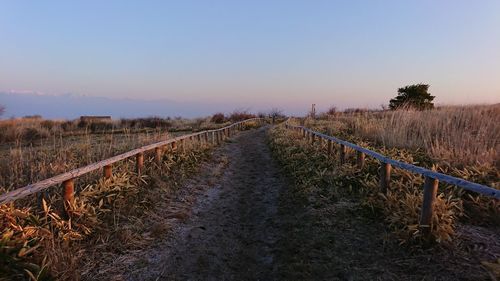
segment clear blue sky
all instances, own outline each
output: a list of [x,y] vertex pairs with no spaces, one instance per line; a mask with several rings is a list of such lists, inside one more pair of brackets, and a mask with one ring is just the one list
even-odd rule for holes
[[395,94],[398,87],[417,82],[429,83],[438,103],[467,103],[500,102],[500,1],[421,1],[200,1],[0,1],[0,91],[32,91],[53,94],[67,93],[115,98],[169,99],[181,102],[199,101],[213,104],[222,103],[227,107],[249,107],[256,110],[277,106],[292,112],[308,109],[311,103],[316,103],[321,109],[333,104],[344,106],[378,107]]

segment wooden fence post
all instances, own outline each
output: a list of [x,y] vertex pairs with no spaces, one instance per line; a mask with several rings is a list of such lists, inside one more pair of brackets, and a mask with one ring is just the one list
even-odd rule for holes
[[177,146],[176,142],[175,141],[171,143],[172,150],[176,150]]
[[301,128],[302,132],[302,137],[306,137],[306,132],[304,128]]
[[111,178],[112,174],[112,165],[107,165],[103,167],[103,170],[104,178],[107,179]]
[[161,165],[162,159],[162,151],[160,147],[156,147],[155,150],[155,159],[158,165]]
[[197,137],[197,141],[201,143],[201,134],[198,134]]
[[431,234],[432,226],[432,219],[433,215],[434,203],[437,193],[439,182],[438,180],[429,177],[425,177],[422,209],[421,211],[420,226],[422,233],[427,236]]
[[363,152],[357,151],[357,167],[358,165],[359,169],[363,169],[365,164],[365,154]]
[[386,193],[390,188],[391,167],[391,165],[387,163],[381,163],[380,172],[380,188],[382,192],[382,193]]
[[138,175],[140,175],[143,169],[144,159],[144,155],[141,151],[140,153],[136,154],[136,171]]
[[65,181],[60,185],[63,187],[63,211],[65,212],[64,217],[65,219],[69,219],[70,215],[68,211],[68,204],[72,203],[74,200],[74,179],[70,179]]
[[311,137],[310,141],[311,139],[311,144],[314,144],[316,136],[315,134],[311,133]]
[[332,140],[328,140],[327,149],[328,155],[331,155],[332,151],[332,149],[333,145]]
[[346,149],[345,145],[341,144],[340,145],[339,157],[341,165],[345,163],[346,157]]
[[207,143],[208,145],[209,140],[209,136],[208,132],[205,132],[204,135],[205,143]]
[[64,202],[72,202],[74,198],[74,179],[70,179],[68,180],[67,180],[62,183],[63,191],[63,198]]

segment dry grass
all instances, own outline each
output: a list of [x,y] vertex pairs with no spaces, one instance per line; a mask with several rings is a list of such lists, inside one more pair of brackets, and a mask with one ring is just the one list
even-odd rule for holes
[[0,192],[14,189],[30,183],[38,181],[94,162],[99,161],[144,145],[168,139],[172,137],[170,133],[161,130],[151,133],[130,133],[115,135],[97,135],[88,133],[81,136],[64,137],[61,135],[46,139],[35,145],[26,146],[18,142],[10,146],[5,146],[0,151],[0,155],[3,160],[0,164]]
[[[182,206],[166,206],[169,197],[176,192],[184,180],[191,177],[199,165],[211,155],[211,144],[187,141],[176,149],[169,148],[164,154],[161,165],[156,164],[151,154],[146,154],[145,169],[140,176],[134,173],[135,159],[125,160],[113,167],[113,178],[105,180],[98,171],[77,178],[74,201],[63,207],[60,190],[56,187],[10,204],[0,206],[0,280],[26,280],[50,280],[54,277],[61,280],[93,279],[96,273],[92,271],[97,265],[110,263],[125,251],[133,251],[149,245],[170,230],[171,219],[183,219],[188,215]],[[15,147],[4,148],[2,158],[7,160],[0,165],[0,193],[32,182],[151,143],[171,138],[170,134],[158,130],[154,133],[128,133],[119,135],[93,134],[88,133],[82,136],[49,138],[36,145],[22,146],[20,141]],[[159,217],[158,205],[162,208],[161,212],[172,209],[172,218]],[[257,124],[248,124],[247,129],[252,127]],[[110,267],[105,270],[118,270]]]
[[129,119],[123,119],[108,121],[97,121],[91,122],[76,120],[50,120],[39,117],[27,117],[7,120],[0,120],[0,144],[6,144],[10,146],[14,144],[23,145],[37,144],[42,140],[55,137],[82,136],[90,134],[113,135],[136,133],[173,132],[196,131],[218,128],[228,124],[229,120],[222,120],[221,124],[216,124],[208,118],[182,119],[184,118],[162,118],[156,117]]
[[[365,112],[358,114],[339,114],[320,120],[304,120],[305,125],[315,130],[335,136],[381,153],[394,159],[428,168],[500,189],[498,163],[498,153],[500,134],[500,105],[487,106],[447,107],[429,111],[418,112],[414,111]],[[422,239],[418,224],[422,199],[423,177],[400,169],[394,169],[392,176],[392,186],[387,194],[378,194],[378,162],[368,156],[366,173],[359,174],[360,179],[350,176],[342,177],[347,171],[338,172],[340,179],[336,184],[360,191],[366,205],[383,213],[392,230],[403,243]],[[432,231],[435,242],[450,241],[455,232],[455,227],[459,222],[494,227],[500,225],[500,200],[485,197],[445,184],[440,184],[439,195],[436,202],[436,210],[433,220]],[[348,149],[349,163],[355,163],[355,153]],[[352,165],[347,168],[356,171]]]
[[[289,224],[289,241],[295,241],[288,253],[283,257],[287,262],[286,269],[299,275],[286,279],[328,279],[324,277],[310,277],[314,274],[324,274],[326,268],[337,268],[349,272],[349,266],[354,266],[359,279],[391,279],[426,280],[438,276],[444,280],[455,280],[459,276],[465,280],[484,279],[486,274],[479,264],[481,261],[492,262],[499,244],[495,241],[481,241],[481,247],[469,246],[461,242],[470,238],[453,236],[463,214],[462,199],[444,185],[439,191],[432,220],[431,237],[423,236],[419,228],[419,219],[422,202],[422,190],[423,178],[400,169],[393,170],[391,190],[386,194],[381,194],[378,183],[378,170],[379,164],[375,159],[367,158],[363,171],[354,165],[356,154],[348,151],[346,164],[340,165],[337,146],[333,154],[328,155],[326,143],[311,145],[300,134],[277,126],[270,134],[270,144],[274,155],[290,178],[291,183],[284,197],[294,202],[294,207],[285,212],[292,215],[292,220]],[[381,152],[397,160],[414,163],[415,159],[410,150],[400,149],[377,149]],[[360,145],[373,149],[369,144],[358,140]],[[487,233],[496,231],[494,227],[492,231],[484,228],[476,228]],[[374,268],[383,269],[383,272],[369,272]],[[379,224],[385,221],[385,226]]]
[[164,155],[161,167],[157,166],[151,157],[144,163],[147,168],[141,176],[128,172],[134,169],[134,161],[128,161],[115,168],[113,178],[106,180],[100,179],[95,182],[79,181],[76,199],[67,206],[69,217],[64,217],[61,195],[57,192],[48,192],[39,207],[33,198],[10,204],[0,206],[0,221],[2,228],[0,232],[0,278],[43,280],[48,280],[52,277],[63,280],[78,280],[82,274],[95,267],[95,263],[106,262],[112,257],[124,251],[138,249],[153,242],[155,237],[165,234],[169,229],[169,224],[156,218],[153,210],[156,204],[178,188],[181,182],[195,172],[200,162],[210,156],[210,145],[191,145],[187,144],[184,149],[169,151]]
[[[0,157],[4,160],[0,162],[0,192],[8,191],[94,162],[102,160],[138,147],[168,139],[195,130],[224,126],[225,124],[213,124],[206,118],[188,120],[184,119],[169,119],[165,122],[171,122],[168,128],[160,127],[141,130],[140,126],[154,124],[155,118],[120,121],[114,123],[125,122],[127,125],[119,130],[114,129],[95,133],[88,127],[78,129],[77,125],[67,131],[62,129],[67,122],[72,124],[78,121],[59,121],[28,118],[20,119],[0,121],[0,143],[2,143],[2,137],[14,140],[0,145]],[[129,122],[142,122],[141,125],[133,124]],[[138,127],[132,130],[130,126]],[[30,135],[29,139],[26,134]]]
[[[391,147],[415,149],[422,149],[437,161],[453,163],[453,166],[486,165],[499,167],[500,161],[498,153],[500,146],[500,104],[488,106],[479,106],[443,107],[433,110],[425,111],[403,110],[379,112],[374,113],[369,112],[355,115],[342,115],[327,122],[339,122],[343,125],[328,125],[335,129],[342,128],[348,133],[366,140],[372,141],[384,147]],[[319,125],[312,123],[313,127]]]
[[[305,120],[305,125],[314,129],[360,145],[404,161],[438,171],[447,174],[500,189],[500,178],[498,150],[500,143],[500,105],[481,106],[445,107],[427,111],[411,111],[406,110],[381,112],[364,112],[357,114],[338,114],[322,120]],[[460,203],[464,208],[465,215],[460,218],[466,222],[484,225],[500,225],[500,204],[499,200],[488,198],[444,184],[440,184],[441,190],[446,190],[446,197],[460,198]],[[408,192],[421,192],[421,184],[417,183]]]

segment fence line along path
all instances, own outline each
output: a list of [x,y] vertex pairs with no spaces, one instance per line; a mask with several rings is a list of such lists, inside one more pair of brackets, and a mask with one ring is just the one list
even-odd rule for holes
[[339,155],[341,164],[346,161],[346,146],[357,152],[357,164],[359,168],[364,168],[365,155],[370,156],[380,161],[381,165],[380,172],[380,187],[383,193],[390,187],[390,177],[392,166],[425,176],[423,199],[423,203],[421,211],[420,225],[423,231],[429,233],[433,214],[433,204],[436,197],[439,181],[445,182],[485,196],[500,199],[500,190],[495,189],[490,187],[448,175],[436,172],[425,168],[402,162],[389,158],[381,154],[340,139],[317,132],[303,126],[298,126],[290,125],[287,120],[285,123],[285,127],[301,133],[302,136],[307,138],[310,143],[314,144],[317,138],[327,141],[327,152],[331,155],[333,143],[340,145]]
[[53,186],[61,184],[63,189],[63,198],[65,202],[73,199],[74,191],[74,180],[80,176],[102,168],[104,177],[109,178],[112,174],[112,165],[117,162],[136,156],[136,172],[140,174],[143,168],[144,158],[144,153],[154,150],[155,160],[160,163],[162,154],[162,148],[166,148],[169,144],[173,148],[177,147],[177,143],[182,143],[188,140],[195,140],[209,142],[209,140],[214,144],[220,144],[222,140],[229,137],[234,134],[236,130],[241,130],[246,123],[256,121],[260,123],[265,120],[262,118],[251,118],[219,129],[209,130],[188,134],[164,141],[144,146],[86,166],[78,168],[56,176],[25,186],[0,195],[0,204],[8,203],[36,193]]

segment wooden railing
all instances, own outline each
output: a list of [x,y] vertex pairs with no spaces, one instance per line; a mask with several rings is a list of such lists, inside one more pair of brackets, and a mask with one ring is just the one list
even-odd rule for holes
[[173,148],[177,147],[177,143],[183,143],[187,140],[195,140],[209,142],[209,138],[213,144],[219,144],[223,139],[232,136],[236,130],[242,130],[244,123],[255,121],[262,122],[263,118],[254,118],[235,123],[219,129],[209,130],[194,133],[180,136],[172,139],[144,146],[116,156],[79,168],[67,172],[20,188],[14,190],[0,195],[0,204],[9,203],[53,186],[61,184],[63,189],[63,197],[64,201],[72,200],[74,193],[74,182],[76,178],[83,175],[102,168],[104,177],[109,178],[112,174],[112,165],[117,162],[135,156],[136,158],[136,172],[140,174],[143,168],[144,162],[144,153],[154,150],[155,160],[160,163],[163,151],[161,150],[169,145]]
[[500,190],[476,183],[430,170],[425,168],[394,160],[378,153],[343,140],[314,131],[308,128],[301,126],[294,126],[287,123],[284,124],[286,128],[298,131],[302,136],[307,138],[310,143],[314,144],[317,138],[327,141],[327,151],[331,155],[333,143],[339,144],[340,148],[339,152],[340,162],[344,163],[346,159],[346,146],[357,152],[357,166],[363,169],[365,161],[365,155],[368,155],[380,161],[381,165],[380,170],[380,187],[383,193],[390,188],[390,177],[392,166],[425,176],[422,211],[421,209],[420,225],[424,232],[429,232],[433,213],[433,203],[436,197],[439,181],[445,182],[482,195],[493,198],[500,199]]

